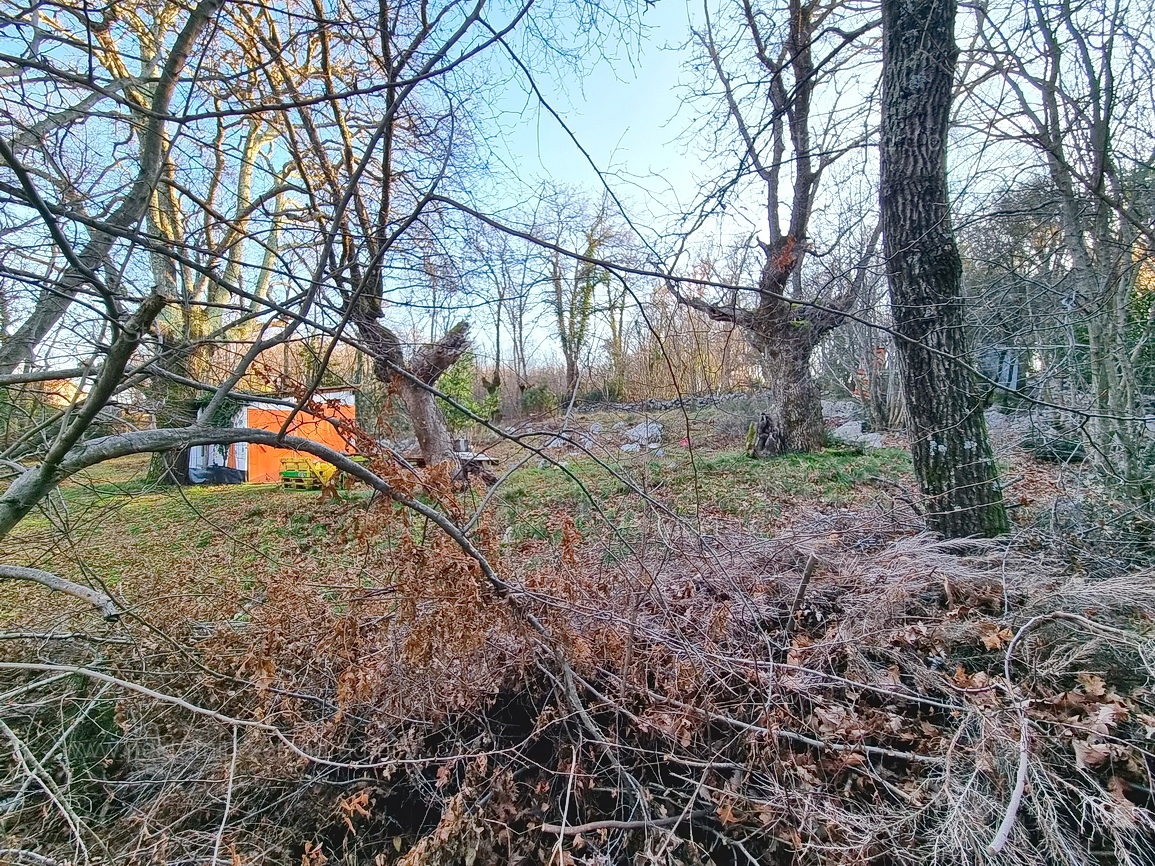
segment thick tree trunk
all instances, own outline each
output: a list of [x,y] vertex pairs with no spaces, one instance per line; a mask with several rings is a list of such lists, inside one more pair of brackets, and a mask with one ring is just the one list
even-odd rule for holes
[[749,450],[750,457],[763,458],[794,452],[811,452],[825,445],[825,429],[822,417],[820,396],[810,371],[810,360],[814,345],[808,332],[784,331],[769,346],[764,355],[764,360],[772,402],[771,410],[760,417]]
[[396,384],[409,415],[415,438],[426,466],[432,466],[457,459],[452,447],[447,423],[433,395],[407,378],[397,377]]
[[967,358],[961,291],[961,262],[950,224],[945,164],[947,127],[957,51],[953,40],[956,4],[927,0],[884,0],[882,177],[881,198],[884,246],[906,398],[915,471],[927,503],[928,527],[946,537],[990,536],[1006,531],[1008,523],[982,411],[969,370],[963,364]]
[[[144,387],[146,395],[155,406],[154,423],[157,428],[183,428],[196,423],[198,409],[197,400],[198,392],[194,389],[159,376],[150,380]],[[148,481],[163,485],[187,486],[191,482],[188,475],[189,455],[187,448],[173,451],[153,453],[147,476]],[[164,369],[187,379],[197,379],[193,361],[197,350],[191,343],[175,344],[162,333],[163,349],[157,363]],[[198,351],[212,351],[202,347]]]
[[434,395],[420,384],[432,387],[444,372],[465,353],[469,346],[467,323],[461,322],[448,331],[437,343],[424,345],[417,351],[408,367],[404,366],[399,342],[394,334],[371,317],[362,315],[354,317],[362,340],[374,358],[373,368],[375,376],[381,381],[395,385],[406,406],[425,465],[432,466],[458,459],[452,448],[447,423]]

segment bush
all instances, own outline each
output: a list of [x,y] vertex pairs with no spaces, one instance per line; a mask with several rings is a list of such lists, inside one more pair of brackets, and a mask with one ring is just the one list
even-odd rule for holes
[[528,415],[554,413],[558,407],[558,399],[545,383],[540,383],[522,390],[519,401],[521,412]]
[[579,402],[584,405],[595,405],[609,403],[623,402],[626,397],[626,389],[622,380],[614,378],[594,387],[579,396]]
[[490,394],[479,401],[475,396],[478,378],[473,352],[467,352],[445,372],[437,382],[437,389],[466,410],[465,412],[444,400],[439,401],[449,427],[454,431],[469,427],[475,423],[473,416],[489,420],[497,410],[499,399],[496,393]]

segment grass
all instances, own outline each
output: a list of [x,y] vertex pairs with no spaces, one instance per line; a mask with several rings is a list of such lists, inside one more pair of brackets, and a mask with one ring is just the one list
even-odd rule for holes
[[862,452],[847,448],[829,448],[816,453],[788,455],[768,460],[754,460],[737,451],[695,451],[693,463],[683,449],[671,449],[660,459],[649,453],[638,454],[615,468],[619,478],[586,456],[565,461],[566,469],[550,465],[523,469],[507,482],[500,494],[506,519],[517,524],[520,537],[543,537],[549,516],[558,510],[570,513],[581,528],[594,522],[598,509],[618,522],[638,509],[636,491],[642,491],[682,517],[700,514],[737,518],[750,525],[763,525],[804,504],[833,508],[854,506],[879,495],[874,479],[882,478],[901,483],[909,482],[913,473],[908,453],[900,449],[888,448]]
[[[143,480],[148,460],[112,461],[66,483],[49,504],[50,519],[40,512],[29,516],[3,544],[5,559],[50,570],[76,580],[96,578],[129,598],[147,595],[148,585],[179,573],[190,586],[225,596],[259,590],[268,572],[307,560],[319,583],[343,581],[362,572],[364,553],[346,538],[341,504],[317,508],[317,492],[283,490],[277,484],[157,489]],[[564,459],[564,466],[531,464],[519,470],[500,488],[496,502],[501,521],[511,527],[511,540],[559,541],[558,515],[571,515],[582,534],[605,529],[604,516],[621,532],[629,533],[641,508],[637,490],[681,516],[738,521],[751,528],[769,531],[778,520],[802,507],[838,508],[858,505],[880,495],[870,481],[877,476],[908,483],[911,472],[908,454],[895,448],[861,452],[843,448],[755,461],[738,452],[695,449],[692,463],[686,450],[670,447],[662,458],[648,452],[625,456],[611,471],[587,456]],[[10,583],[0,586],[0,622],[12,620],[41,590]],[[375,540],[373,554],[384,556],[394,546],[386,535]]]
[[[107,480],[99,484],[75,484],[64,487],[48,506],[51,519],[43,513],[30,514],[4,541],[0,554],[5,560],[41,568],[81,582],[99,581],[127,600],[164,604],[154,596],[158,588],[179,586],[201,596],[204,618],[228,618],[236,598],[259,590],[272,574],[308,563],[306,570],[319,582],[344,582],[360,573],[360,564],[350,550],[356,547],[343,534],[342,502],[318,509],[318,492],[282,490],[278,485],[242,485],[135,491],[132,484]],[[0,582],[0,625],[14,622],[43,605],[44,589],[27,584]],[[53,599],[53,605],[69,606],[71,601]],[[362,558],[377,552],[360,550]]]

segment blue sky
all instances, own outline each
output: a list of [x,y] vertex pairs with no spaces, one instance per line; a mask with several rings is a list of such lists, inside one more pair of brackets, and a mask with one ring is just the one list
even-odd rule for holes
[[[679,50],[688,37],[688,4],[683,0],[661,0],[644,11],[642,22],[648,29],[640,44],[625,45],[608,34],[605,50],[613,59],[598,59],[582,77],[538,75],[535,80],[547,101],[561,117],[600,169],[611,174],[615,190],[644,212],[675,209],[692,198],[697,185],[694,177],[695,159],[682,135],[691,117],[689,109],[681,107],[684,51]],[[515,83],[502,106],[509,113],[525,107],[505,138],[509,164],[527,184],[542,178],[597,194],[602,183],[572,140],[551,115]]]

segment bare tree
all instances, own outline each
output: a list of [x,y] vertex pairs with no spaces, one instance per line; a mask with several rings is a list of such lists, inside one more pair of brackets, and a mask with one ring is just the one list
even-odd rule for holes
[[[62,18],[79,20],[92,36],[91,65],[105,64],[118,83],[115,91],[83,85],[84,77],[54,76],[55,69],[49,65],[50,81],[67,83],[63,92],[74,94],[75,105],[48,117],[29,118],[29,123],[10,111],[17,144],[25,145],[20,157],[5,143],[0,143],[0,158],[15,177],[5,183],[4,192],[37,211],[50,229],[63,262],[44,276],[41,288],[28,314],[0,348],[0,373],[11,373],[32,358],[36,347],[61,321],[79,294],[93,294],[114,322],[122,313],[113,286],[120,276],[108,258],[121,235],[134,231],[147,214],[165,170],[168,122],[173,99],[202,32],[208,27],[223,4],[222,0],[202,0],[190,12],[166,7],[135,34],[141,47],[140,71],[130,73],[111,39],[118,12],[112,8],[102,22],[89,21],[87,10],[66,5],[59,9]],[[40,139],[50,145],[56,135],[63,135],[72,124],[86,117],[98,103],[114,99],[126,105],[137,120],[129,125],[136,148],[134,171],[110,213],[84,228],[86,239],[78,249],[60,228],[49,202],[36,184],[44,175],[35,163],[45,163],[54,170],[59,154],[33,143]],[[81,204],[78,190],[59,175],[54,186],[74,208]],[[38,55],[26,58],[30,69],[46,64]],[[50,39],[70,46],[68,33]],[[174,34],[166,33],[166,24],[181,22]],[[32,44],[41,44],[46,36],[39,32]],[[144,85],[155,74],[156,82]]]
[[[819,280],[816,286],[805,262],[813,246],[811,219],[822,176],[839,158],[866,144],[866,133],[856,131],[831,84],[835,73],[877,23],[847,10],[842,4],[791,0],[774,12],[744,1],[731,32],[715,26],[706,7],[706,24],[697,35],[721,94],[725,122],[737,132],[738,168],[716,197],[722,199],[749,174],[757,178],[764,201],[767,240],[758,242],[764,257],[752,308],[741,305],[737,297],[715,304],[671,288],[683,302],[718,320],[737,324],[762,357],[773,405],[758,425],[753,454],[759,456],[816,449],[826,443],[819,394],[811,374],[811,355],[824,336],[841,323],[857,297],[859,282],[855,278]],[[836,105],[819,121],[814,115],[817,94]]]
[[996,7],[979,17],[975,33],[974,76],[981,83],[967,91],[975,111],[982,112],[987,135],[1012,142],[1026,164],[1039,172],[1039,194],[1053,215],[1047,218],[1062,249],[1063,267],[1049,287],[1048,311],[1061,311],[1069,346],[1069,382],[1077,383],[1084,368],[1087,381],[1072,394],[1051,391],[1050,397],[1082,414],[1086,444],[1097,469],[1120,493],[1137,502],[1148,502],[1155,491],[1155,442],[1145,424],[1140,370],[1145,351],[1155,338],[1155,319],[1139,310],[1139,280],[1144,254],[1155,246],[1155,229],[1145,180],[1155,139],[1149,120],[1155,107],[1150,86],[1153,14],[1148,5],[1111,0],[1077,6],[1033,0],[1023,6]]
[[[622,230],[612,222],[609,199],[604,196],[597,209],[591,209],[574,194],[555,189],[546,201],[547,214],[538,220],[537,235],[550,244],[547,252],[549,273],[547,296],[566,369],[566,390],[571,393],[578,387],[581,360],[589,348],[602,294],[607,294],[613,278],[609,270],[596,261],[611,260],[624,249]],[[576,257],[567,256],[564,250],[574,250]]]

